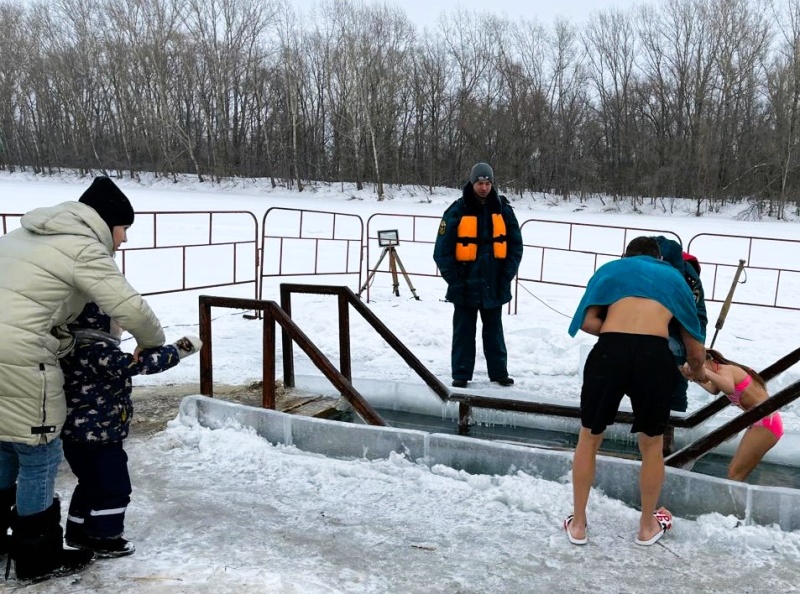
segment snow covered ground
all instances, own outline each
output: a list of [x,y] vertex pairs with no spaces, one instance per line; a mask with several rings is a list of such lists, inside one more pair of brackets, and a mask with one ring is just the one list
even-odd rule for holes
[[[794,590],[800,576],[800,533],[784,533],[774,527],[736,526],[736,519],[712,514],[691,521],[679,518],[661,546],[643,550],[633,544],[637,511],[596,491],[590,499],[590,546],[579,549],[568,544],[560,524],[572,505],[569,481],[547,482],[528,475],[473,476],[442,467],[426,468],[399,457],[382,461],[340,461],[268,444],[244,427],[211,431],[177,420],[164,433],[128,441],[134,492],[127,523],[127,536],[137,543],[137,553],[130,558],[98,562],[80,576],[27,587],[24,592],[215,592],[335,593],[432,592],[638,592],[658,586],[677,592],[753,592]],[[459,193],[442,189],[431,195],[418,188],[392,189],[389,200],[378,204],[372,194],[337,185],[302,193],[271,189],[258,179],[211,187],[187,180],[177,184],[147,179],[141,182],[119,181],[137,210],[250,210],[259,218],[272,206],[357,213],[365,219],[374,212],[438,216]],[[505,317],[510,373],[518,381],[513,391],[577,403],[581,346],[593,344],[593,336],[569,337],[565,331],[582,292],[564,287],[531,285],[520,293],[520,314]],[[597,198],[581,205],[536,195],[513,201],[519,220],[535,218],[673,230],[685,238],[704,232],[793,238],[797,236],[797,223],[737,221],[744,206],[729,206],[722,212],[694,218],[694,202],[668,201],[668,217],[657,203],[651,212],[637,213],[625,202],[611,211]],[[399,298],[392,295],[387,275],[378,275],[371,289],[370,307],[441,380],[448,382],[451,306],[442,301],[445,287],[442,279],[413,278],[421,301],[414,300],[401,280]],[[761,369],[796,347],[800,312],[734,305],[715,345],[727,356]],[[240,384],[261,379],[261,324],[242,318],[241,313],[214,309],[214,378],[217,383]],[[57,179],[0,173],[0,212],[23,212],[39,206],[77,198],[90,181],[65,176]],[[354,378],[422,384],[373,330],[354,318],[351,322]],[[335,300],[316,296],[298,300],[292,314],[299,325],[332,361],[338,361]],[[197,293],[149,297],[171,340],[197,331]],[[198,362],[195,356],[168,373],[139,379],[140,386],[198,382]],[[788,430],[800,431],[800,410],[793,404],[783,412]],[[773,391],[800,379],[793,368],[770,385]],[[67,498],[75,481],[65,467],[57,487]],[[692,385],[689,410],[708,402],[709,396]],[[490,390],[483,362],[479,356],[475,388]],[[238,287],[204,292],[249,297],[253,289]],[[312,364],[296,353],[297,374],[315,374]],[[720,304],[709,304],[710,337]],[[15,592],[13,581],[0,587]],[[135,242],[136,224],[128,235]]]

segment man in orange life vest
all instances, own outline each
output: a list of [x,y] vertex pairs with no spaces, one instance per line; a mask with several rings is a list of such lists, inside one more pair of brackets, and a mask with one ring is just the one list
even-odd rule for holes
[[464,388],[472,378],[475,363],[477,316],[481,315],[483,348],[489,379],[503,386],[511,386],[514,382],[507,372],[507,354],[502,325],[502,306],[511,300],[511,282],[518,270],[522,256],[523,248],[519,224],[506,197],[498,195],[494,187],[493,169],[486,163],[477,163],[471,170],[470,181],[464,186],[462,196],[446,210],[440,224],[433,256],[442,276],[448,285],[446,299],[454,304],[453,329],[451,360],[453,387]]

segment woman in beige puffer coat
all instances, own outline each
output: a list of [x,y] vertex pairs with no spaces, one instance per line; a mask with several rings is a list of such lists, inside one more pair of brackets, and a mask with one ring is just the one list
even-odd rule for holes
[[[114,252],[126,238],[126,229],[133,223],[134,211],[124,194],[108,177],[98,177],[77,201],[34,210],[21,217],[21,227],[0,238],[0,408],[0,555],[6,547],[16,562],[17,579],[38,579],[80,571],[92,560],[82,551],[62,551],[59,507],[54,498],[55,473],[61,458],[60,432],[66,416],[63,378],[57,359],[70,349],[70,336],[62,327],[78,315],[87,301],[94,301],[135,338],[140,349],[163,346],[165,340],[162,326],[146,302],[122,275],[114,259]],[[10,521],[13,531],[10,541],[5,532]],[[15,514],[10,514],[10,506],[16,502]]]

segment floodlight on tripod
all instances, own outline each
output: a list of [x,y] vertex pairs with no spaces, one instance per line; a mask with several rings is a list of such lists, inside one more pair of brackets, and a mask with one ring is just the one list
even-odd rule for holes
[[391,247],[399,245],[399,238],[398,229],[392,230],[382,230],[377,232],[378,241],[379,247]]

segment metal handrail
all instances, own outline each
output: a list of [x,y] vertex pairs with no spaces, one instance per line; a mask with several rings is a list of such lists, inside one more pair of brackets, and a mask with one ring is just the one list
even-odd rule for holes
[[[461,393],[450,395],[451,400],[459,402],[459,434],[468,434],[469,409],[473,407],[572,418],[580,418],[580,408],[575,406],[504,399]],[[688,416],[670,416],[668,423],[669,428],[693,428],[730,405],[730,400],[725,396],[721,396]],[[759,375],[767,382],[800,361],[800,347],[764,369]],[[615,422],[631,424],[634,418],[632,413],[620,410],[615,417]],[[711,449],[731,436],[731,434],[717,443],[712,444]],[[767,416],[771,411],[762,415]]]
[[[724,394],[713,401],[689,415],[682,417],[671,417],[670,421],[674,427],[689,428],[693,428],[730,405],[730,401]],[[786,355],[763,370],[759,374],[765,382],[772,380],[778,375],[788,369],[800,360],[800,347]]]
[[[451,392],[402,342],[361,300],[352,290],[345,286],[313,285],[282,283],[280,287],[281,305],[284,311],[291,317],[291,296],[294,293],[326,295],[336,295],[339,300],[339,317],[340,361],[343,374],[350,379],[351,368],[350,353],[349,312],[348,305],[353,307],[367,323],[371,325],[389,345],[430,388],[444,403],[451,398]],[[293,357],[293,348],[290,340],[284,334],[283,341],[284,367],[284,386],[295,387]]]
[[[327,275],[346,276],[356,276],[355,283],[356,288],[361,286],[363,273],[364,233],[364,221],[359,215],[341,212],[277,207],[270,207],[264,214],[261,221],[261,252],[257,294],[258,298],[263,298],[265,279],[286,276],[323,276]],[[343,269],[330,269],[322,272],[320,259],[322,248],[322,242],[331,242],[337,245],[344,245],[345,257]],[[299,263],[296,254],[291,254],[283,247],[297,241],[308,242],[314,246],[314,255],[309,269],[285,271],[284,266],[290,263],[295,266]],[[288,213],[298,217],[297,228],[288,229],[280,226],[278,230],[274,231],[270,219]],[[329,219],[329,225],[321,232],[317,229],[307,229],[304,220],[320,216]],[[277,259],[277,273],[265,273],[268,253]],[[340,221],[351,221],[358,229],[358,233],[348,234],[339,230],[347,224]],[[268,241],[278,243],[268,249]],[[355,253],[351,254],[353,246]]]
[[21,213],[0,213],[0,236],[4,235],[10,232],[11,228],[10,229],[9,219],[16,219],[18,223],[24,214]]
[[262,407],[275,410],[275,323],[280,324],[284,338],[296,342],[316,366],[334,386],[366,423],[371,425],[386,426],[386,422],[381,417],[360,393],[353,387],[349,379],[343,375],[311,341],[294,322],[288,314],[275,302],[262,300],[201,295],[199,299],[199,325],[200,337],[204,345],[200,352],[200,394],[213,398],[213,345],[211,327],[210,307],[220,307],[259,311],[263,313],[263,332],[262,336],[263,356]]
[[[480,408],[572,418],[580,418],[580,406],[535,402],[496,398],[461,392],[454,393],[423,365],[419,360],[348,287],[338,286],[291,284],[285,283],[280,285],[281,303],[283,311],[291,317],[291,295],[295,293],[333,295],[338,297],[340,352],[340,365],[344,376],[351,380],[350,334],[349,325],[349,305],[353,307],[386,341],[444,402],[451,401],[459,403],[459,417],[458,432],[462,435],[468,434],[470,408]],[[728,397],[722,396],[688,416],[670,416],[668,423],[668,434],[665,438],[667,448],[671,447],[673,429],[695,427],[729,405]],[[783,357],[763,370],[760,374],[765,381],[769,381],[796,363],[800,360],[800,347]],[[284,383],[286,387],[295,387],[292,340],[284,333],[283,342],[284,364]],[[614,422],[632,424],[634,419],[632,412],[619,411]],[[703,438],[697,447],[704,448],[708,442]],[[714,436],[710,449],[719,443],[713,443]],[[772,409],[762,415],[771,414]],[[727,434],[721,440],[729,438]]]
[[[367,423],[377,425],[387,425],[381,417],[352,385],[349,312],[350,305],[377,331],[443,402],[453,401],[459,404],[458,433],[464,435],[468,433],[471,407],[572,418],[580,418],[580,408],[575,406],[495,398],[461,392],[454,393],[426,368],[422,363],[360,299],[350,288],[344,286],[310,285],[282,283],[280,287],[281,305],[271,301],[223,297],[200,296],[200,337],[207,346],[201,353],[201,394],[213,397],[212,345],[210,307],[224,307],[264,312],[262,406],[275,409],[275,323],[280,324],[282,331],[284,385],[288,388],[295,387],[293,346],[296,342]],[[338,309],[341,371],[337,370],[293,321],[291,315],[293,293],[331,295],[338,298]],[[679,467],[687,465],[751,424],[800,397],[799,381],[714,431],[666,458],[667,465]],[[669,416],[668,428],[696,426],[730,404],[726,396],[722,396],[687,417]],[[800,361],[800,353],[799,347],[764,369],[760,374],[766,382]],[[614,422],[631,424],[634,419],[631,412],[619,411]],[[664,438],[670,445],[671,433]]]
[[[141,291],[144,296],[160,295],[191,290],[205,290],[226,286],[233,286],[253,283],[253,297],[258,297],[259,246],[258,241],[258,222],[253,212],[237,210],[223,211],[137,211],[137,240],[134,246],[121,247],[118,251],[120,270],[126,275],[130,274],[129,260],[133,258],[135,254],[174,251],[180,254],[180,265],[179,274],[172,274],[169,278],[181,281],[178,285],[163,289]],[[206,248],[219,249],[223,247],[230,250],[231,278],[220,281],[204,282],[189,282],[189,253],[193,251],[197,255]],[[186,242],[166,233],[160,233],[160,227],[173,217],[187,217],[205,218],[205,237],[201,240]],[[239,216],[249,221],[252,236],[246,239],[239,238],[227,240],[218,239],[221,217]],[[239,263],[240,255],[248,246],[252,246],[253,254],[252,264],[243,266]],[[149,227],[142,224],[142,220],[151,222]],[[143,234],[149,228],[149,236]],[[193,262],[200,262],[199,256]],[[150,279],[149,272],[145,278]]]

